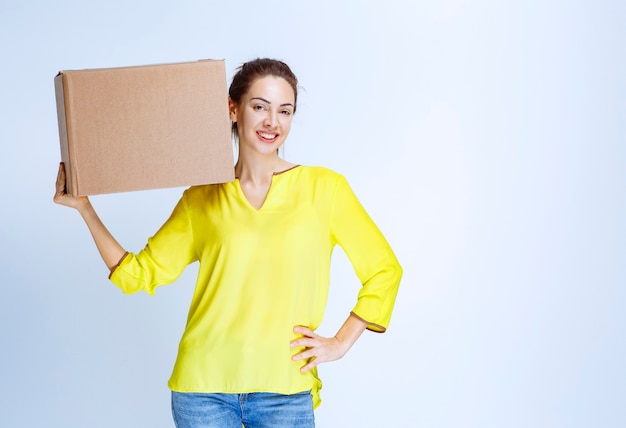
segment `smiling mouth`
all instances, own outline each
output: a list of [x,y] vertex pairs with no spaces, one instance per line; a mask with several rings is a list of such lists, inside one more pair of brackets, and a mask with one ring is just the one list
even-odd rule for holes
[[269,142],[273,142],[278,136],[278,134],[263,132],[257,132],[257,135],[264,141]]

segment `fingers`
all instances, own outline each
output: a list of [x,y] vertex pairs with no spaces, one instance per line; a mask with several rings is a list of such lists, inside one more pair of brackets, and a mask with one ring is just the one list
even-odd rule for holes
[[56,181],[55,186],[56,187],[55,192],[53,199],[55,203],[60,203],[60,198],[64,195],[65,191],[65,174],[62,162],[59,167],[59,171],[58,172]]
[[312,348],[307,348],[303,351],[297,354],[292,356],[292,361],[306,361],[306,364],[300,368],[300,372],[303,373],[310,370],[320,364],[326,362],[334,360],[334,358],[332,358],[328,355],[328,351],[320,347],[316,347]]
[[59,166],[56,182],[56,189],[53,199],[53,201],[57,204],[75,208],[79,208],[80,205],[84,204],[86,197],[75,197],[67,193],[66,180],[66,175],[65,166],[62,161]]
[[308,337],[315,337],[316,335],[309,327],[300,325],[294,327],[293,331],[298,334],[301,334]]
[[314,344],[310,342],[306,342],[301,339],[297,339],[290,342],[290,347],[293,348],[303,348],[310,349],[314,347]]
[[315,367],[319,364],[325,360],[316,354],[316,349],[309,349],[293,356],[292,359],[294,361],[308,360],[306,365],[300,368],[300,372],[303,373]]
[[60,183],[64,177],[63,177],[65,173],[63,163],[60,163],[56,181],[56,186],[58,190],[59,184]]
[[289,345],[293,348],[302,347],[309,348],[313,348],[319,346],[319,342],[318,341],[314,339],[305,338],[302,338],[294,340]]
[[309,328],[305,326],[295,326],[293,332],[303,336],[293,340],[289,343],[292,348],[303,347],[304,349],[292,356],[292,361],[298,361],[305,360],[306,364],[299,370],[303,373],[312,369],[321,363],[335,360],[339,358],[338,351],[337,342],[335,338],[328,338],[318,335]]
[[318,360],[318,358],[314,358],[313,360],[303,367],[300,370],[301,373],[304,373],[312,369],[318,365],[321,361]]
[[65,171],[64,164],[61,162],[59,166],[56,183],[56,190],[57,194],[60,194],[65,193],[65,189],[66,177]]
[[317,357],[317,353],[316,349],[312,348],[307,348],[307,349],[293,356],[292,359],[295,361],[297,361],[314,357]]
[[302,337],[291,341],[289,345],[293,348],[304,347],[304,350],[292,356],[292,361],[297,361],[311,359],[307,364],[299,370],[303,373],[310,370],[320,362],[316,354],[320,346],[319,340],[316,338],[320,337],[309,328],[305,326],[295,326],[293,330],[295,334],[301,335]]
[[292,340],[290,344],[292,348],[301,346],[308,347],[312,347],[316,345],[315,339],[320,337],[309,328],[305,326],[297,326],[293,328],[294,333],[304,336],[297,339]]

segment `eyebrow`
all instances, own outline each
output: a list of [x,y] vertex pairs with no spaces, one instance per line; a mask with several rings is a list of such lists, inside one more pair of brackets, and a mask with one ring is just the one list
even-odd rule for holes
[[[261,97],[252,97],[251,100],[259,100],[271,105],[271,102]],[[285,104],[281,104],[280,107],[284,107],[289,106],[293,107],[293,104],[291,103],[283,103]]]

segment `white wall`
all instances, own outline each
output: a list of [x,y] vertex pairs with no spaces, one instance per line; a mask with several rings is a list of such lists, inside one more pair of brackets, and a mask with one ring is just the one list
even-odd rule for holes
[[[107,273],[78,214],[51,203],[59,157],[53,78],[59,69],[94,68],[225,57],[229,78],[239,64],[258,55],[280,58],[292,65],[304,88],[285,156],[293,162],[328,166],[344,174],[391,243],[406,270],[390,330],[384,335],[366,334],[343,360],[321,367],[324,403],[316,414],[319,427],[625,427],[623,398],[626,394],[625,298],[626,272],[626,114],[625,5],[618,1],[457,1],[267,2],[156,1],[58,2],[3,0],[0,6],[1,89],[2,189],[0,327],[0,426],[91,427],[172,427],[167,383],[194,284],[193,267],[174,285],[160,288],[155,296],[124,296],[107,281]],[[92,197],[102,218],[126,248],[137,251],[168,216],[182,188]],[[358,286],[344,255],[337,250],[327,319],[320,330],[331,335],[351,309]]]

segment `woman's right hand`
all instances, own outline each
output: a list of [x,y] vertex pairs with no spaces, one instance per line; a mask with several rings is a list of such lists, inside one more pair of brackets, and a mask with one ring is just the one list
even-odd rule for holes
[[74,208],[78,210],[87,206],[89,203],[87,196],[80,196],[76,197],[71,195],[66,192],[66,176],[64,162],[60,162],[59,169],[56,182],[56,192],[54,196],[53,201],[58,204]]

